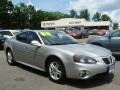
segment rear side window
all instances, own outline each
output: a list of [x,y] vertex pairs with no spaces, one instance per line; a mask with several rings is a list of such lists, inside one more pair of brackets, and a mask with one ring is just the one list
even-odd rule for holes
[[13,36],[11,32],[9,31],[1,31],[0,34],[3,35]]
[[22,33],[17,35],[16,38],[17,40],[21,42],[28,43],[27,39],[28,33],[29,32],[24,32]]

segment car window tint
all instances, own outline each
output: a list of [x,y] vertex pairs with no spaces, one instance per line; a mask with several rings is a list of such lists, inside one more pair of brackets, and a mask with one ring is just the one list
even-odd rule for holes
[[3,35],[13,36],[11,32],[9,31],[1,31],[0,34]]
[[40,42],[41,43],[39,38],[37,34],[34,32],[29,32],[28,37],[28,43],[31,43],[31,41],[36,40]]
[[118,31],[116,31],[112,33],[112,37],[120,37],[120,30]]
[[16,38],[17,40],[21,42],[28,43],[27,39],[28,33],[29,32],[24,32],[22,33],[17,35]]
[[67,34],[66,34],[62,32],[53,32],[45,31],[47,32],[41,31],[43,32],[39,32],[39,34],[43,41],[46,45],[60,45],[73,44],[78,44],[78,41],[72,37]]

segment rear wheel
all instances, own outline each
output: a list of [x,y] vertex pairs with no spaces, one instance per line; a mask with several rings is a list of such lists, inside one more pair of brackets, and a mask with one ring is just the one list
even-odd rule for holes
[[58,83],[63,83],[63,82],[66,78],[65,69],[63,64],[58,60],[51,60],[48,64],[48,71],[50,80],[51,80]]
[[10,50],[9,49],[6,53],[7,59],[8,64],[10,65],[14,65],[15,63],[12,51]]

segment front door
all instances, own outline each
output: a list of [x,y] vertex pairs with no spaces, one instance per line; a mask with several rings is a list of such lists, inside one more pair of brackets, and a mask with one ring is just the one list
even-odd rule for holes
[[109,43],[111,51],[114,53],[120,53],[120,30],[118,30],[116,31],[111,34],[111,38],[109,39]]

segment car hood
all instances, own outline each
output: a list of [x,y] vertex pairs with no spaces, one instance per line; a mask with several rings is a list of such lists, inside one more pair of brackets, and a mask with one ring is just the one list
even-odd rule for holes
[[65,51],[67,50],[68,51],[74,53],[72,54],[77,54],[89,56],[94,57],[102,57],[106,56],[111,55],[111,54],[110,50],[104,48],[99,46],[88,44],[71,44],[69,45],[57,45],[52,47],[56,48],[61,49]]

